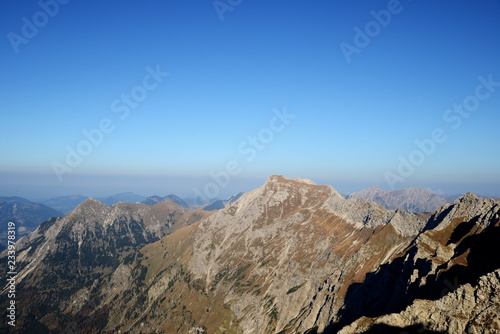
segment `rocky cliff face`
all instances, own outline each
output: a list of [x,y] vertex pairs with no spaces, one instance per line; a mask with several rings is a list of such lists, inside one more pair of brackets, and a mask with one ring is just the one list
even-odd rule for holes
[[[242,196],[222,209],[205,218],[199,212],[179,208],[173,213],[160,205],[120,204],[110,207],[93,201],[83,204],[68,216],[42,226],[19,243],[23,296],[40,291],[39,284],[49,279],[60,284],[74,280],[80,282],[65,294],[51,297],[49,309],[28,308],[25,314],[31,314],[31,326],[43,325],[54,331],[108,332],[249,333],[360,332],[381,329],[420,329],[452,332],[458,328],[481,328],[496,311],[499,261],[492,254],[498,253],[499,203],[467,194],[456,202],[442,207],[432,214],[412,214],[402,210],[388,210],[376,203],[362,199],[346,199],[330,186],[318,186],[308,180],[271,176],[263,186]],[[58,252],[54,247],[70,257],[59,259],[61,271],[55,273],[50,255]],[[62,268],[70,268],[71,278],[64,282]],[[468,314],[463,320],[451,324],[454,315]],[[96,261],[84,262],[89,253]],[[54,318],[61,319],[57,325],[51,325]],[[178,226],[187,226],[168,234]],[[479,299],[477,308],[471,305]]]
[[423,220],[418,216],[408,214],[407,227],[401,224],[400,213],[390,212],[378,205],[364,200],[346,200],[330,186],[318,186],[307,180],[287,178],[276,176],[268,179],[264,186],[243,196],[236,202],[201,223],[194,236],[193,252],[189,268],[213,293],[224,297],[224,303],[229,304],[243,332],[266,333],[278,332],[284,329],[292,331],[304,331],[316,325],[323,325],[336,314],[341,305],[341,297],[347,284],[361,279],[365,273],[374,269],[399,249],[403,249],[409,242],[409,230],[423,228]]
[[[498,311],[498,300],[492,297],[498,287],[496,279],[500,261],[496,254],[500,240],[500,204],[490,199],[481,199],[469,192],[453,204],[444,206],[428,219],[427,230],[417,236],[408,248],[367,276],[363,283],[351,285],[346,295],[339,319],[339,323],[333,326],[334,332],[354,320],[359,319],[342,332],[360,332],[374,326],[387,326],[410,327],[450,333],[465,332],[485,332],[479,329],[495,328],[500,332],[500,327],[494,322],[487,321],[490,315]],[[477,308],[470,307],[478,297]],[[475,298],[468,298],[467,294],[472,294]]]
[[[374,318],[362,317],[349,326],[344,327],[338,334],[360,333],[378,328],[381,332],[383,328],[413,328],[417,332],[456,333],[500,333],[500,270],[496,270],[480,277],[473,285],[469,283],[456,287],[456,290],[448,292],[442,297],[436,300],[417,299],[403,311]],[[448,285],[450,290],[454,286]]]

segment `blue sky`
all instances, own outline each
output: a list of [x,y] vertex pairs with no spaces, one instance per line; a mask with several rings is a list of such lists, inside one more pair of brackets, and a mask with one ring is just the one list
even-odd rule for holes
[[[212,193],[222,197],[259,186],[271,174],[310,178],[318,183],[327,183],[345,193],[376,184],[386,190],[416,185],[456,193],[471,191],[487,194],[500,194],[500,164],[498,128],[500,115],[500,63],[500,1],[393,1],[222,1],[67,1],[63,4],[54,0],[26,2],[7,0],[0,3],[0,89],[2,93],[0,133],[0,195],[19,195],[34,199],[80,192],[94,197],[129,190],[146,195],[176,193],[183,196]],[[432,131],[440,128],[445,138],[423,154],[414,141],[432,140]],[[467,118],[446,110],[466,101],[471,103]],[[82,134],[99,128],[103,121],[107,132],[95,137],[95,146]],[[68,148],[85,153],[73,167],[67,163]],[[224,178],[229,161],[238,164],[229,179]],[[479,89],[482,99],[475,98],[476,87],[486,80],[494,83]],[[347,57],[341,46],[347,44],[358,50]],[[280,122],[275,113],[285,113],[295,116]],[[410,172],[401,167],[402,159],[410,163]],[[249,136],[256,137],[257,145],[252,146]],[[150,72],[160,72],[156,81]],[[220,175],[219,182],[209,175]],[[132,96],[127,105],[123,97]]]

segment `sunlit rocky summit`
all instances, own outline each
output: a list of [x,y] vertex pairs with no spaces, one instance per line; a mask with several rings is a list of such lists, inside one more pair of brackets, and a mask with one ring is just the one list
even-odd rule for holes
[[[362,197],[346,199],[330,186],[317,184],[305,179],[270,176],[262,187],[243,195],[218,211],[190,210],[169,201],[163,201],[153,205],[121,203],[108,206],[90,198],[63,218],[49,220],[18,242],[18,283],[19,331],[139,333],[345,333],[419,331],[456,333],[463,332],[500,332],[500,307],[499,292],[500,202],[481,198],[469,193],[452,203],[443,205],[429,213],[409,213],[402,209],[389,210]],[[1,301],[3,311],[8,302],[4,290]]]

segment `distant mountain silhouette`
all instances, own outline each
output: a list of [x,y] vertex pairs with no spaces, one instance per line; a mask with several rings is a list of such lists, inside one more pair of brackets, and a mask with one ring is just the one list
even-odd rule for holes
[[16,223],[16,235],[17,239],[33,231],[43,222],[52,217],[58,217],[63,216],[62,212],[53,209],[43,204],[34,203],[24,198],[18,197],[0,197],[0,244],[4,246],[7,245],[8,227],[8,223],[12,221]]
[[87,200],[90,197],[79,195],[71,195],[67,196],[61,196],[52,198],[41,203],[45,205],[61,212],[64,214],[66,214],[73,210],[80,204]]
[[135,203],[143,201],[146,197],[130,192],[124,192],[126,193],[121,193],[117,194],[104,198],[97,198],[98,200],[107,205],[112,205],[119,202]]
[[386,208],[386,209],[393,210],[401,208],[411,213],[424,212],[430,212],[435,210],[440,206],[449,202],[448,200],[435,194],[435,193],[429,190],[418,187],[407,188],[400,190],[384,191],[376,186],[372,186],[361,191],[349,194],[347,198],[364,198],[367,200],[376,202]]

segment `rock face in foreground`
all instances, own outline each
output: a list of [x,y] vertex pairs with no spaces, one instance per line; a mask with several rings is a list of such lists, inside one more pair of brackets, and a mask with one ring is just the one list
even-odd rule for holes
[[[20,304],[25,305],[20,320],[32,328],[45,327],[55,332],[266,333],[338,333],[360,333],[364,331],[394,332],[407,331],[449,331],[490,328],[493,332],[498,324],[490,319],[498,309],[498,273],[500,262],[495,255],[499,251],[500,203],[467,194],[454,203],[440,207],[434,214],[412,214],[402,210],[387,210],[378,204],[364,199],[346,199],[330,186],[318,186],[308,180],[271,176],[262,187],[244,195],[217,212],[191,211],[176,206],[176,212],[161,209],[160,205],[120,204],[110,207],[92,201],[59,220],[43,225],[19,243],[20,281]],[[57,262],[60,269],[67,268],[68,279],[54,269],[49,255],[55,253],[54,246],[68,254]],[[56,286],[77,282],[59,294],[47,295],[49,281]],[[122,237],[138,240],[141,234],[145,240],[128,247],[117,247]],[[93,244],[96,262],[84,262],[87,243]],[[37,294],[47,309],[28,298]],[[208,217],[189,216],[205,212]]]
[[448,293],[438,300],[416,300],[403,311],[374,318],[362,317],[349,326],[342,329],[339,334],[359,333],[371,329],[384,326],[390,326],[396,328],[405,328],[417,325],[415,329],[437,332],[442,333],[500,333],[500,269],[488,274],[481,276],[474,285],[467,283],[456,288],[456,290]]
[[334,332],[355,320],[353,325],[343,329],[343,333],[359,333],[373,326],[389,325],[404,328],[414,326],[440,332],[454,333],[461,332],[482,332],[485,328],[500,332],[500,327],[497,321],[490,321],[493,314],[500,314],[498,294],[498,276],[500,265],[500,257],[496,256],[500,247],[500,204],[490,199],[482,199],[472,194],[468,193],[451,205],[445,205],[429,218],[427,225],[428,230],[418,235],[407,249],[366,277],[363,283],[351,285],[345,298],[339,323],[332,326]]

